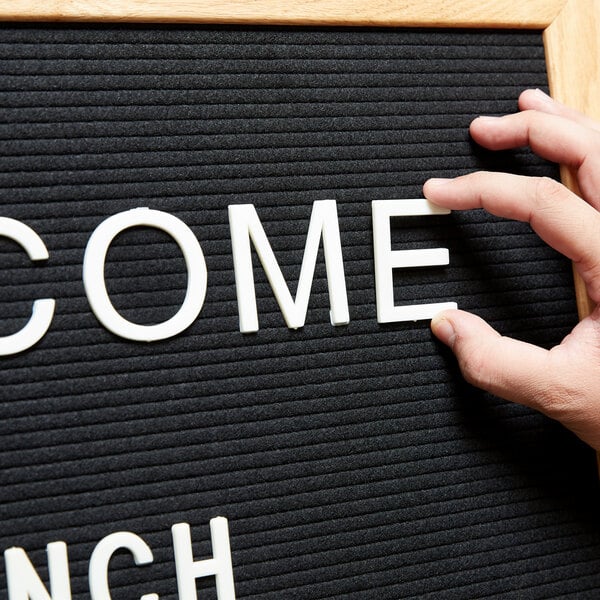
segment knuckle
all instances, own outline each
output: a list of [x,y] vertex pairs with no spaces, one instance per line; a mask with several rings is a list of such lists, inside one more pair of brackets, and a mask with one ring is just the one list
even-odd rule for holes
[[574,420],[581,411],[583,405],[581,393],[571,385],[555,384],[553,386],[547,385],[539,389],[536,401],[540,411],[548,416],[561,422],[567,424]]
[[561,422],[567,424],[577,418],[586,407],[585,394],[580,384],[581,378],[574,376],[574,370],[565,370],[560,357],[556,355],[556,350],[560,351],[559,347],[550,351],[550,368],[546,371],[547,378],[535,386],[536,394],[536,405],[544,414]]
[[533,192],[533,200],[537,208],[546,208],[553,205],[564,196],[565,188],[557,181],[549,177],[538,177],[536,181]]
[[531,108],[518,112],[516,119],[523,126],[527,128],[528,132],[533,128],[538,128],[542,122],[545,115],[541,114],[538,110],[532,109]]
[[467,175],[465,180],[466,182],[469,196],[475,200],[476,204],[485,208],[487,204],[487,198],[489,191],[491,173],[487,171],[477,171]]
[[574,253],[571,257],[575,265],[576,270],[579,272],[587,286],[587,292],[592,299],[597,303],[600,298],[600,256],[597,251],[600,247],[597,242],[600,238],[600,214],[595,213],[588,219],[582,223],[578,230],[572,234],[580,240],[586,240],[578,248],[577,254]]
[[481,197],[482,192],[489,186],[491,172],[483,170],[479,170],[469,174],[469,182],[471,185],[471,189],[475,192]]
[[575,261],[577,269],[586,285],[586,291],[590,299],[596,303],[600,302],[600,264],[596,262],[590,264],[586,264],[584,259]]

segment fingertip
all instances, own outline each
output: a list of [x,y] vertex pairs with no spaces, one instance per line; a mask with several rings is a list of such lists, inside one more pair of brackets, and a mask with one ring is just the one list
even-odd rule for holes
[[486,321],[476,315],[469,312],[458,309],[449,309],[441,312],[434,316],[431,322],[431,329],[435,336],[453,349],[458,339],[471,339],[476,338],[481,339],[487,335],[491,334],[495,337],[499,335]]
[[493,116],[479,116],[472,121],[469,127],[469,131],[472,138],[478,143],[484,146],[492,149],[496,149],[495,147],[498,143],[502,144],[503,140],[506,135],[503,117]]
[[433,188],[438,188],[445,185],[453,180],[452,178],[431,178],[425,182],[425,185],[429,187],[430,189]]
[[491,127],[495,126],[499,122],[502,117],[485,115],[476,117],[470,124],[470,129],[471,133],[477,132],[483,128]]
[[424,196],[428,199],[433,199],[429,197],[433,197],[445,186],[453,180],[450,178],[430,178],[424,183],[423,188],[423,192]]
[[518,106],[520,110],[528,109],[527,108],[532,97],[536,95],[535,89],[526,89],[519,94],[518,101]]
[[433,317],[430,324],[432,332],[438,339],[446,345],[452,348],[456,339],[455,329],[451,317],[451,311],[443,311]]
[[521,111],[528,110],[536,110],[547,113],[555,114],[559,114],[558,105],[550,96],[540,89],[528,89],[523,91],[520,95],[518,101],[518,106]]

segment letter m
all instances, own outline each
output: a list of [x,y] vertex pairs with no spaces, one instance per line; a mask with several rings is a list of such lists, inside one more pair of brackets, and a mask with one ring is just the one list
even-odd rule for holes
[[296,295],[293,299],[254,206],[250,204],[228,206],[239,315],[240,331],[245,333],[254,332],[259,329],[250,241],[252,241],[288,327],[295,329],[304,326],[320,241],[322,237],[330,303],[330,318],[333,325],[348,324],[349,314],[336,203],[333,199],[314,202],[311,215]]

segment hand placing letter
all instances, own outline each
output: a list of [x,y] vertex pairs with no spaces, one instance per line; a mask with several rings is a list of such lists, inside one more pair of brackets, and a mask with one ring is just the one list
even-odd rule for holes
[[[434,203],[453,210],[483,208],[495,215],[528,222],[545,242],[571,259],[584,281],[589,295],[594,302],[600,302],[600,125],[581,114],[554,101],[538,90],[526,90],[519,98],[520,112],[502,117],[479,117],[470,126],[472,138],[487,149],[499,150],[529,145],[533,151],[546,159],[568,165],[575,170],[583,199],[552,179],[488,172],[477,172],[450,180],[431,179],[424,185],[424,195]],[[600,307],[579,323],[560,345],[548,350],[502,336],[477,316],[460,310],[444,311],[432,320],[432,332],[453,350],[467,381],[503,398],[532,407],[561,422],[594,448],[600,451]]]

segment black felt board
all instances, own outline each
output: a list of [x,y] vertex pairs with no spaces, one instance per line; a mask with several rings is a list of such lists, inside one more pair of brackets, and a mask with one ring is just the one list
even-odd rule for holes
[[[208,521],[219,514],[228,517],[238,598],[366,598],[597,597],[600,584],[599,498],[592,452],[557,425],[531,411],[478,392],[462,382],[451,355],[432,338],[427,322],[380,325],[376,321],[370,203],[374,199],[420,197],[423,180],[431,176],[454,176],[480,167],[556,177],[556,170],[524,150],[492,155],[471,144],[467,126],[475,115],[513,112],[521,89],[547,86],[543,50],[539,33],[431,31],[4,25],[0,30],[0,214],[22,220],[42,235],[51,255],[46,264],[34,267],[16,244],[0,239],[1,335],[16,331],[27,321],[34,298],[55,297],[58,305],[51,329],[37,347],[1,361],[1,549],[21,545],[45,577],[45,544],[61,539],[68,544],[74,598],[88,598],[87,563],[96,542],[109,533],[128,529],[143,537],[154,552],[154,564],[139,569],[126,552],[111,561],[112,598],[125,600],[155,591],[163,598],[177,598],[170,525],[190,522],[196,558],[210,556]],[[489,320],[500,332],[549,347],[560,341],[576,321],[569,263],[540,243],[528,227],[474,211],[442,217],[394,221],[395,248],[449,247],[451,266],[396,274],[397,304],[451,300]],[[187,222],[201,242],[208,268],[208,293],[199,320],[176,338],[148,345],[119,339],[100,326],[90,310],[81,281],[84,248],[92,231],[105,217],[140,205],[166,211]],[[324,267],[319,259],[306,326],[288,331],[260,267],[256,267],[260,330],[252,336],[239,333],[226,205],[253,202],[293,291],[313,201],[329,198],[337,199],[351,318],[349,326],[331,327]],[[141,323],[161,322],[176,312],[186,286],[185,265],[175,242],[156,230],[138,229],[121,234],[110,249],[106,275],[113,302],[126,317]],[[214,581],[199,580],[199,598],[215,598]],[[0,594],[7,595],[3,565]]]

